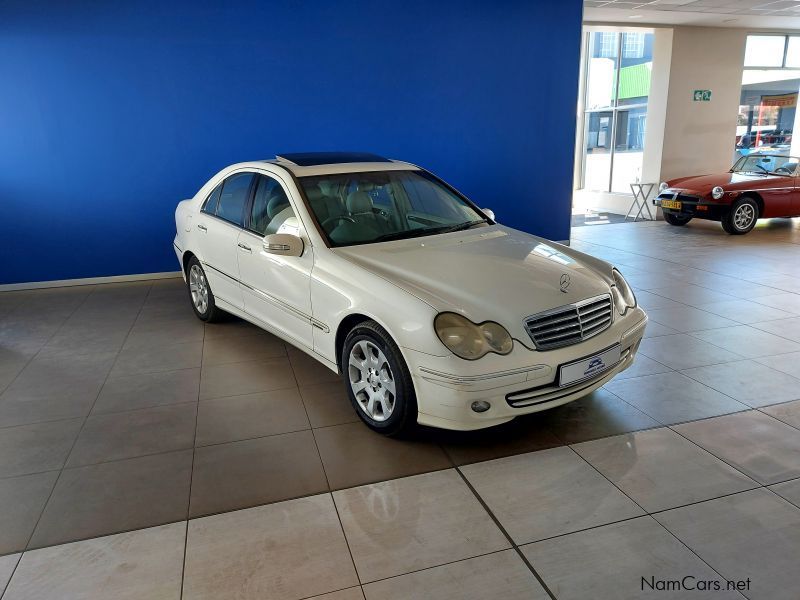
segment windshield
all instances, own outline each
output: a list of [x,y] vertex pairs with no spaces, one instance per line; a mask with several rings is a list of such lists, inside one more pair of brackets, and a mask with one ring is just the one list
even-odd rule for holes
[[748,156],[740,158],[732,168],[732,172],[781,175],[788,176],[793,175],[800,161],[800,159],[788,156],[752,154]]
[[379,171],[301,177],[299,180],[306,194],[311,209],[333,247],[410,238],[464,229],[483,224],[487,221],[471,203],[426,172],[420,171]]

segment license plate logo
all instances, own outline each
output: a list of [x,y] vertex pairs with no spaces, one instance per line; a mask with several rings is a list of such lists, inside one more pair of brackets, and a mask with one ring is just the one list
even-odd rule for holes
[[621,356],[621,351],[618,344],[606,350],[595,355],[567,364],[561,365],[559,369],[559,385],[562,387],[574,384],[578,382],[592,378],[602,373],[611,369],[619,363]]

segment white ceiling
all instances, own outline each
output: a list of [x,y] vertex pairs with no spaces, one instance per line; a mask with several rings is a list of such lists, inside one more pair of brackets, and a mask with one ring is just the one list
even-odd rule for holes
[[597,22],[665,24],[701,25],[761,29],[791,30],[800,28],[800,0],[584,0],[584,22]]

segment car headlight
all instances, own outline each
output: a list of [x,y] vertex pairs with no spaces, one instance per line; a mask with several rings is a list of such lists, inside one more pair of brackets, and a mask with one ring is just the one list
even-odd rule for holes
[[628,309],[636,307],[636,300],[632,289],[618,270],[613,269],[612,274],[614,282],[614,286],[612,286],[612,294],[614,298],[614,303],[620,315],[624,315]]
[[723,197],[724,193],[724,189],[719,186],[717,186],[712,189],[711,194],[713,199],[717,200]]
[[513,341],[507,330],[497,323],[490,321],[477,324],[458,314],[449,312],[437,315],[434,322],[434,327],[437,335],[444,345],[456,355],[463,359],[472,360],[478,359],[490,352],[504,355],[511,352],[513,345]]
[[660,193],[664,191],[669,187],[667,183],[665,182],[661,182],[659,186],[659,193]]

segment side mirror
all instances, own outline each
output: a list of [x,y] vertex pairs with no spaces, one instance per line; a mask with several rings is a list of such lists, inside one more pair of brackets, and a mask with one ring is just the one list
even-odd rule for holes
[[481,208],[482,212],[492,221],[496,221],[495,214],[491,209],[485,208]]
[[265,236],[263,242],[263,248],[267,253],[285,256],[302,256],[304,249],[304,243],[302,239],[296,235],[283,233],[270,234]]

